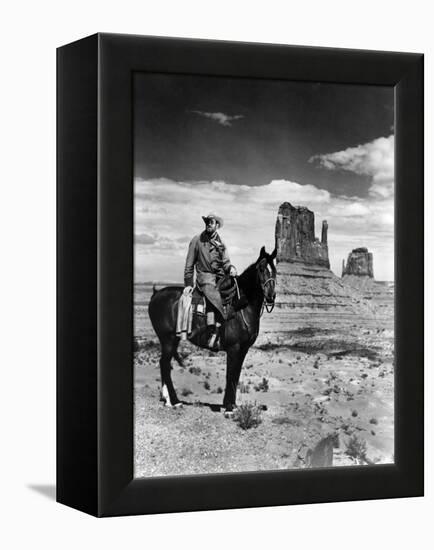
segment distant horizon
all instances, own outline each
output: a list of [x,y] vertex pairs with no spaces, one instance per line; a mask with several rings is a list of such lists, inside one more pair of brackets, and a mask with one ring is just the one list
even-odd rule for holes
[[[135,286],[146,285],[176,285],[183,286],[184,284],[182,280],[175,281],[161,280],[156,279],[152,280],[149,280],[142,282],[133,281]],[[394,280],[388,280],[378,279],[374,276],[373,280],[378,283],[394,283]],[[342,277],[338,275],[331,270],[334,275],[340,279],[342,279]]]

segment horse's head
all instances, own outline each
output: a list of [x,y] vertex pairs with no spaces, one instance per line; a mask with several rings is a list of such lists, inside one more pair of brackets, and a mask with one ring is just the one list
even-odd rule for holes
[[259,257],[255,264],[258,276],[264,295],[264,301],[267,311],[271,311],[274,306],[276,294],[275,288],[276,284],[276,268],[274,263],[277,253],[276,249],[270,254],[267,253],[264,246],[262,246]]

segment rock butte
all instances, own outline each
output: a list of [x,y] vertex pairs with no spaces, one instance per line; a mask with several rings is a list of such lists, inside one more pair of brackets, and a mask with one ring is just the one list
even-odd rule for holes
[[325,219],[322,224],[322,234],[321,243],[315,236],[315,220],[314,213],[306,207],[293,207],[289,202],[285,202],[279,208],[276,224],[275,235],[277,251],[277,262],[301,263],[299,264],[322,266],[329,270],[330,266],[328,253],[327,236],[328,225]]
[[393,326],[393,313],[394,287],[393,283],[375,281],[369,274],[369,264],[373,276],[373,256],[365,249],[367,254],[371,256],[371,263],[367,260],[367,275],[346,274],[343,278],[338,277],[330,270],[329,255],[329,246],[327,234],[328,227],[327,220],[322,222],[321,242],[315,235],[315,217],[313,212],[305,207],[294,207],[288,201],[279,206],[275,229],[275,240],[277,251],[276,307],[270,315],[264,315],[261,320],[261,328],[258,343],[291,341],[291,331],[301,326],[341,330],[345,327],[378,324],[381,328]]
[[394,282],[384,281],[377,281],[374,279],[373,258],[373,254],[369,252],[367,248],[363,247],[354,249],[348,256],[347,263],[343,260],[342,271],[342,280],[347,285],[358,291],[366,301],[370,302],[375,308],[377,315],[393,316],[394,312]]
[[372,278],[374,277],[373,270],[373,253],[368,252],[368,248],[362,247],[351,250],[353,251],[348,255],[347,264],[343,259],[342,272],[342,278],[346,275],[366,276]]
[[324,310],[369,314],[375,313],[371,305],[356,289],[347,285],[330,270],[327,236],[328,225],[327,221],[323,220],[321,241],[315,237],[315,214],[307,208],[299,206],[295,207],[288,202],[284,202],[279,208],[277,216],[275,231],[275,239],[277,251],[277,308],[283,309]]

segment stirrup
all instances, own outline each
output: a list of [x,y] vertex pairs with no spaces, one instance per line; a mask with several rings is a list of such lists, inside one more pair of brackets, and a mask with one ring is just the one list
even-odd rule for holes
[[210,349],[214,349],[215,347],[219,347],[215,345],[218,344],[218,340],[219,336],[217,332],[213,332],[210,337],[208,341],[207,345]]

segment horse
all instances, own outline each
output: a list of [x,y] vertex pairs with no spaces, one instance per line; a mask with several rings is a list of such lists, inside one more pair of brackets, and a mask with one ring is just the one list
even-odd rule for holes
[[[274,306],[275,300],[276,269],[274,262],[277,253],[276,249],[269,255],[263,246],[260,251],[259,258],[240,275],[235,278],[239,293],[239,297],[243,302],[244,308],[231,314],[223,325],[222,350],[227,353],[226,370],[226,385],[223,401],[223,408],[227,416],[231,415],[236,408],[236,394],[242,366],[248,350],[255,342],[259,332],[260,320],[264,307],[269,313]],[[180,286],[171,286],[155,291],[149,302],[148,310],[150,319],[161,345],[160,370],[161,375],[162,399],[167,407],[178,407],[183,404],[178,398],[171,377],[171,359],[173,358],[182,365],[182,361],[177,350],[180,338],[176,336],[176,327],[178,303],[184,288]]]

